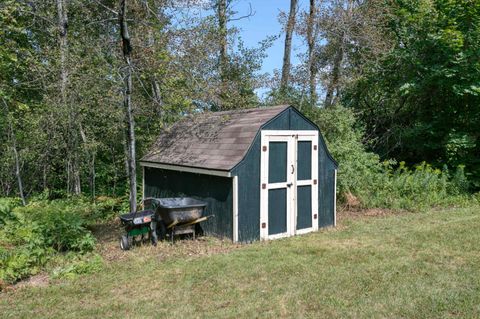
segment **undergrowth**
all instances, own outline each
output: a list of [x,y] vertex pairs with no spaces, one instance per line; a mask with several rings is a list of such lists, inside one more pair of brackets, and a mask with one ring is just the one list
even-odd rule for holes
[[101,266],[101,257],[93,253],[96,242],[88,226],[100,220],[110,219],[118,213],[122,206],[122,200],[104,197],[92,203],[88,200],[81,198],[75,198],[49,201],[41,198],[33,199],[27,206],[21,206],[19,200],[6,198],[0,198],[0,290],[4,286],[38,273],[47,268],[51,270],[55,268],[54,275],[58,277],[68,277],[75,274],[91,272]]
[[364,131],[357,126],[355,116],[350,109],[340,106],[336,106],[328,109],[307,109],[307,116],[319,126],[326,141],[329,150],[339,164],[338,173],[338,190],[340,202],[345,203],[349,194],[357,198],[362,208],[379,208],[402,209],[416,211],[422,211],[433,206],[449,206],[453,205],[462,206],[478,202],[478,196],[473,196],[468,192],[469,184],[464,173],[464,166],[459,166],[452,171],[445,167],[438,169],[424,162],[409,167],[403,162],[399,162],[395,160],[381,161],[378,155],[367,151],[362,141]]

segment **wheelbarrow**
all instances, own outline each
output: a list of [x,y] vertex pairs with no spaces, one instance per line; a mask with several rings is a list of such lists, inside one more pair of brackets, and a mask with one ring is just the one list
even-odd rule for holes
[[157,230],[153,234],[152,241],[155,245],[158,240],[165,240],[168,235],[172,243],[174,242],[175,235],[192,234],[194,240],[197,234],[202,232],[200,225],[201,222],[205,221],[214,215],[203,216],[207,203],[196,199],[185,197],[181,197],[177,198],[168,198],[158,199],[157,207],[154,218],[152,220],[152,228]]

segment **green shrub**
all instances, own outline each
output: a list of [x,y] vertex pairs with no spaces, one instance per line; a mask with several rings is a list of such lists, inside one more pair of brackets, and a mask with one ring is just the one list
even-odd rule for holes
[[13,214],[13,209],[21,204],[20,199],[14,198],[0,198],[0,226],[2,226],[8,220],[12,219],[13,217],[12,212]]
[[338,177],[338,184],[339,199],[345,202],[348,193],[352,194],[359,199],[362,207],[369,208],[375,207],[396,209],[421,210],[433,206],[459,204],[472,200],[471,196],[467,196],[468,183],[463,166],[459,166],[451,176],[447,168],[440,170],[424,162],[416,166],[412,169],[407,167],[404,162],[398,163],[394,160],[381,162],[379,156],[366,150],[365,146],[362,142],[363,132],[360,128],[356,127],[356,120],[352,110],[340,106],[336,106],[328,109],[307,109],[307,116],[320,127],[329,149],[333,156],[339,162]]
[[[94,247],[95,243],[92,235],[86,228],[87,223],[82,213],[86,207],[76,205],[72,205],[65,201],[53,201],[51,202],[34,202],[24,207],[18,207],[14,210],[17,221],[13,227],[16,231],[10,233],[11,238],[16,238],[20,230],[27,229],[34,229],[36,236],[43,238],[42,245],[46,247],[50,247],[58,251],[91,251]],[[6,227],[8,232],[10,227]]]
[[61,252],[76,252],[81,254],[92,251],[95,246],[95,239],[87,227],[87,217],[91,211],[97,209],[95,205],[90,205],[86,202],[81,200],[57,200],[55,201],[40,201],[32,202],[26,206],[18,206],[8,211],[8,218],[4,218],[4,224],[0,228],[0,280],[5,282],[10,283],[37,273],[52,256]]
[[354,114],[351,110],[340,106],[336,106],[328,109],[311,108],[306,111],[307,116],[320,127],[323,136],[326,141],[329,150],[334,158],[339,164],[337,179],[337,185],[341,200],[343,195],[350,192],[354,194],[368,186],[366,182],[377,182],[382,173],[382,167],[378,155],[366,151],[362,139],[363,133],[360,129],[355,127],[356,121]]

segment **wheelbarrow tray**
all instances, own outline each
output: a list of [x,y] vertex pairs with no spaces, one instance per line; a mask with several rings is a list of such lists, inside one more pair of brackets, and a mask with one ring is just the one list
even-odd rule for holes
[[207,203],[196,199],[185,197],[180,197],[176,198],[163,198],[158,200],[157,211],[165,225],[187,224],[201,218]]
[[128,226],[150,224],[152,217],[153,219],[154,211],[152,210],[144,210],[142,211],[125,214],[120,216],[120,219],[123,225]]

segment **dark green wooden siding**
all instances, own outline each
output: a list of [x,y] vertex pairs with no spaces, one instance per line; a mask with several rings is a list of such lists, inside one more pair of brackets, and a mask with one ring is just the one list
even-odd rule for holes
[[334,189],[334,176],[336,167],[334,162],[330,160],[325,149],[321,146],[319,149],[319,216],[318,221],[319,227],[325,227],[334,225],[334,200],[335,196]]
[[238,240],[241,242],[248,242],[260,239],[260,151],[260,133],[256,137],[243,161],[232,170],[232,174],[238,176]]
[[[243,161],[232,170],[232,175],[238,175],[238,221],[239,241],[244,242],[248,242],[259,239],[260,235],[260,153],[261,137],[259,132],[256,137],[247,154]],[[334,222],[334,171],[336,168],[336,164],[328,155],[325,144],[322,137],[320,135],[319,152],[319,203],[318,222],[320,227],[333,226]],[[317,130],[318,128],[297,111],[293,108],[289,108],[264,125],[263,130]]]
[[232,179],[230,178],[199,174],[145,167],[145,190],[145,197],[192,197],[206,201],[208,204],[205,214],[214,216],[201,224],[204,231],[207,233],[222,237],[233,238],[232,234],[233,226],[232,218],[233,214],[232,205]]

